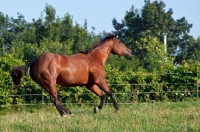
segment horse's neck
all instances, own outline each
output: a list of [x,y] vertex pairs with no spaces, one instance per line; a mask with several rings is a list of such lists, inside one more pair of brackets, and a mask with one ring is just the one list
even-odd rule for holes
[[89,54],[91,54],[91,58],[92,57],[97,61],[98,61],[103,65],[105,65],[107,59],[109,54],[110,54],[111,50],[111,44],[112,43],[106,42],[97,47]]

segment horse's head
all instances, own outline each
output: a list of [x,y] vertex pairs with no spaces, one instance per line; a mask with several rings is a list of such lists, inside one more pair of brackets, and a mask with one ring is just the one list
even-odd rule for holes
[[132,54],[131,48],[130,50],[129,48],[125,46],[125,44],[120,41],[115,35],[113,38],[113,46],[111,50],[112,55],[113,54],[116,54],[121,56],[125,56],[127,58],[131,58]]

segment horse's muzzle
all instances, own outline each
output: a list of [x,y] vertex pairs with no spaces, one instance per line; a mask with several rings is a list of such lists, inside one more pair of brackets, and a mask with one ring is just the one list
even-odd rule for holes
[[131,59],[132,55],[132,50],[128,49],[130,50],[128,50],[125,52],[125,56],[127,59]]

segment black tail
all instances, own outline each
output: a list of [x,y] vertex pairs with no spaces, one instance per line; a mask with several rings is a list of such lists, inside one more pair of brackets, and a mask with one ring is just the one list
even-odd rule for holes
[[15,85],[15,87],[13,88],[17,89],[20,83],[21,79],[23,76],[23,74],[27,72],[29,67],[31,66],[32,62],[28,63],[26,65],[22,66],[17,66],[13,67],[11,71],[10,70],[10,74]]

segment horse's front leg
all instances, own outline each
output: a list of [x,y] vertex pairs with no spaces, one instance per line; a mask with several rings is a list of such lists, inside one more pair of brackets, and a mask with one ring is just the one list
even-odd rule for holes
[[114,106],[116,110],[119,110],[117,102],[114,97],[112,92],[107,84],[105,79],[101,79],[98,83],[97,81],[97,84],[104,92],[108,94],[113,102],[113,106]]
[[102,92],[97,85],[88,85],[87,88],[97,95],[98,96],[99,96],[101,100],[99,106],[95,107],[94,109],[94,113],[96,113],[103,108],[106,98],[106,95],[102,93]]
[[99,106],[94,108],[94,113],[96,113],[103,108],[103,107],[105,103],[106,98],[106,94],[103,94],[101,97],[100,95],[101,101]]

